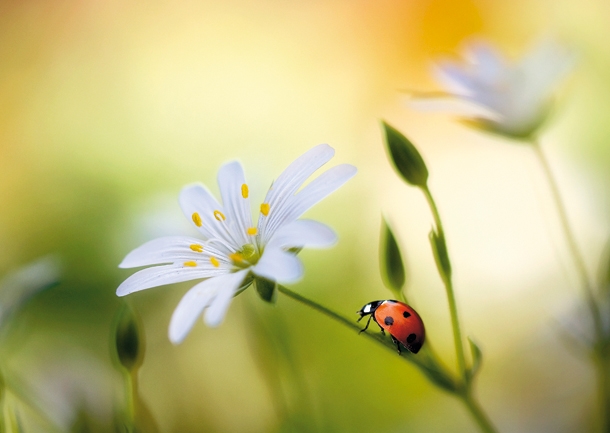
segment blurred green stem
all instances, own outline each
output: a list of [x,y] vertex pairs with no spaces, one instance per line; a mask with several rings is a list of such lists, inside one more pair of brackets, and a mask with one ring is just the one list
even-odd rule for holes
[[556,180],[553,175],[545,155],[540,145],[537,141],[532,141],[534,151],[541,166],[550,188],[552,197],[560,220],[561,227],[578,273],[592,316],[596,333],[599,338],[603,335],[603,330],[601,316],[595,298],[591,282],[587,272],[584,260],[577,245],[575,238],[569,224],[566,210],[560,195]]
[[[458,374],[460,374],[464,381],[466,380],[467,370],[463,343],[460,325],[454,292],[451,275],[447,275],[438,269],[446,289],[452,326],[458,369]],[[427,185],[421,188],[425,196],[433,215],[437,232],[440,238],[445,242],[444,230],[438,209],[434,199]]]
[[137,369],[130,370],[122,369],[124,378],[125,389],[126,409],[125,415],[126,417],[126,426],[129,433],[135,433],[136,413],[136,400],[138,392],[138,376]]
[[470,388],[462,397],[464,403],[473,416],[478,425],[483,432],[488,433],[496,433],[496,430],[488,416],[485,414],[480,405],[473,395]]
[[583,257],[579,249],[574,235],[569,223],[565,206],[561,198],[558,186],[546,157],[539,142],[532,139],[532,146],[549,185],[562,230],[584,291],[584,295],[592,318],[594,329],[594,338],[593,355],[597,377],[598,392],[599,400],[600,424],[601,432],[610,432],[610,420],[608,412],[610,408],[610,381],[608,365],[610,361],[603,324],[599,307],[585,264]]

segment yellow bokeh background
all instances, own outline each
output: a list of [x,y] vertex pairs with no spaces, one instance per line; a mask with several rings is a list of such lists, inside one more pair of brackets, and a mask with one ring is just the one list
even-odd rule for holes
[[[381,215],[385,215],[396,231],[407,265],[409,298],[425,320],[427,333],[450,368],[455,364],[447,302],[427,241],[433,219],[420,192],[402,183],[386,158],[379,119],[387,120],[417,143],[431,173],[430,184],[445,222],[463,330],[477,341],[485,354],[477,385],[480,400],[501,432],[580,432],[594,429],[595,387],[593,370],[577,340],[587,325],[578,314],[582,297],[545,180],[529,147],[470,129],[446,115],[415,112],[408,106],[405,90],[439,90],[429,71],[435,55],[458,55],[464,41],[474,36],[488,39],[514,59],[540,37],[554,36],[577,53],[577,66],[560,88],[554,112],[540,137],[568,207],[568,214],[591,273],[594,277],[609,234],[610,126],[606,119],[610,103],[610,49],[608,45],[610,6],[600,0],[570,1],[325,1],[233,0],[225,2],[5,1],[0,7],[0,270],[4,275],[39,257],[54,253],[64,264],[61,283],[33,298],[6,327],[1,368],[54,426],[69,425],[81,411],[88,412],[92,431],[107,431],[114,410],[123,403],[121,379],[111,361],[111,325],[121,303],[114,290],[132,271],[116,267],[130,250],[157,236],[194,232],[183,219],[177,199],[181,186],[200,180],[217,193],[216,172],[223,162],[237,158],[244,164],[252,196],[262,200],[269,184],[292,160],[318,143],[329,143],[337,152],[331,164],[349,163],[359,167],[358,176],[305,215],[331,225],[341,241],[330,250],[304,250],[305,278],[290,288],[350,317],[366,302],[392,297],[379,278],[378,244]],[[166,335],[172,311],[192,282],[141,291],[125,298],[141,317],[146,335],[146,358],[140,373],[140,392],[163,432],[439,432],[471,432],[476,428],[461,403],[429,383],[417,369],[332,321],[281,295],[275,307],[263,303],[251,289],[236,297],[221,328],[209,330],[200,320],[183,344],[173,347]],[[43,432],[49,424],[14,397],[26,427]]]

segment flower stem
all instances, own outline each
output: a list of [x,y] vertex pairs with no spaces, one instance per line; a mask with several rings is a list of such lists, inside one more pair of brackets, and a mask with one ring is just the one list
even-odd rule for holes
[[493,433],[497,432],[496,428],[494,427],[489,418],[484,412],[478,402],[474,397],[471,392],[466,393],[468,394],[464,394],[462,399],[467,408],[471,413],[477,424],[480,428],[482,432],[489,433]]
[[579,249],[574,235],[569,223],[565,206],[561,198],[558,186],[546,157],[539,142],[532,139],[532,146],[549,185],[564,236],[578,274],[584,294],[593,322],[595,338],[595,343],[593,349],[593,356],[596,366],[599,402],[599,408],[601,420],[601,431],[610,431],[610,419],[607,411],[610,406],[610,380],[608,366],[610,353],[606,347],[606,342],[601,315],[591,281],[586,268],[584,259]]
[[[441,271],[441,278],[445,286],[448,300],[454,340],[457,361],[458,371],[464,380],[466,379],[467,370],[463,342],[457,308],[451,276]],[[445,237],[442,222],[434,199],[427,185],[421,188],[431,209],[435,223],[436,229],[440,238],[444,241]]]
[[[415,364],[430,378],[430,367],[432,364],[439,374],[443,375],[450,385],[440,386],[438,382],[432,379],[433,382],[462,400],[480,428],[483,433],[496,433],[496,430],[474,397],[471,389],[472,381],[466,381],[462,382],[453,378],[452,374],[448,371],[438,359],[434,351],[428,345],[426,351],[420,351],[417,356],[413,356],[404,352],[401,357],[406,360]],[[353,329],[360,331],[360,326],[353,321],[346,318],[340,314],[281,285],[276,285],[279,292]],[[396,347],[390,342],[380,333],[372,334],[365,332],[363,334],[381,344],[386,348],[396,353]]]

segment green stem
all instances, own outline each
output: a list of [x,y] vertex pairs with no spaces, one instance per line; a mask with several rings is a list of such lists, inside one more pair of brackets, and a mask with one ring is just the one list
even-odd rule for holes
[[[327,308],[322,305],[303,296],[283,286],[278,284],[277,288],[279,292],[301,303],[310,307],[319,312],[360,333],[361,329],[360,325],[353,320],[351,320]],[[445,368],[429,345],[426,345],[426,351],[427,355],[423,355],[420,360],[421,351],[417,358],[404,350],[401,354],[401,358],[416,365],[425,370],[425,362],[424,357],[428,357],[434,363],[436,367],[442,370],[441,373],[448,377],[452,382],[456,382],[449,371]],[[384,334],[364,332],[362,334],[382,345],[391,352],[396,353],[396,347],[389,339],[385,338]]]
[[125,413],[128,432],[133,433],[135,430],[136,408],[136,403],[138,384],[137,369],[130,371],[124,368],[123,370],[125,390],[126,408],[126,413]]
[[488,433],[496,433],[497,431],[491,422],[488,416],[485,414],[477,400],[474,397],[471,392],[463,395],[462,399],[467,408],[471,413],[477,424],[483,432]]
[[[403,353],[401,357],[406,360],[415,364],[425,373],[431,362],[437,370],[453,383],[453,388],[442,387],[464,401],[466,407],[471,413],[479,426],[484,433],[496,433],[496,430],[472,394],[471,387],[472,382],[460,382],[453,378],[451,373],[444,367],[432,349],[428,345],[427,350],[427,359],[420,359],[410,355]],[[307,298],[281,285],[277,285],[278,291],[283,294],[353,329],[360,331],[360,326],[356,323],[314,301]],[[396,353],[395,346],[390,342],[380,333],[372,334],[365,332],[364,335],[376,341],[394,353]],[[424,355],[421,351],[417,357]]]
[[556,208],[562,230],[579,277],[593,322],[595,335],[595,344],[593,350],[593,356],[596,366],[599,402],[600,406],[601,428],[602,432],[610,432],[610,421],[608,413],[610,406],[610,377],[608,377],[608,358],[610,354],[606,348],[602,318],[596,299],[591,281],[586,268],[584,259],[579,249],[574,235],[569,223],[565,206],[562,200],[557,183],[554,177],[547,159],[538,141],[532,139],[532,146],[549,185],[553,201]]
[[[458,371],[464,380],[466,380],[466,364],[465,355],[461,331],[454,291],[451,276],[441,272],[441,278],[445,286],[448,300],[454,340],[457,361]],[[421,188],[433,215],[437,232],[440,238],[445,239],[444,231],[439,212],[434,199],[427,185]]]

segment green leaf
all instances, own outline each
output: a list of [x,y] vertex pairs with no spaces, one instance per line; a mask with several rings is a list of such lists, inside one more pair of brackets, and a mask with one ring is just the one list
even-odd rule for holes
[[262,299],[267,302],[271,303],[275,303],[277,297],[276,282],[260,277],[255,277],[255,284],[257,292]]
[[402,294],[402,289],[406,280],[404,267],[402,258],[398,244],[394,235],[386,220],[383,218],[381,230],[381,242],[380,249],[381,269],[382,279],[385,285],[392,291],[398,294]]
[[430,231],[429,237],[430,241],[438,271],[442,278],[447,280],[451,278],[452,271],[445,240],[443,233],[437,233],[434,229]]
[[468,372],[468,375],[470,379],[474,378],[478,371],[480,367],[482,359],[482,352],[476,343],[468,336],[468,340],[470,347],[473,363]]
[[396,169],[403,179],[412,185],[422,187],[426,185],[428,177],[428,170],[420,154],[414,145],[400,132],[385,122],[381,122],[385,132],[386,142],[390,157]]
[[143,362],[145,347],[145,340],[141,328],[140,322],[134,311],[125,303],[118,313],[115,320],[114,331],[114,338],[116,354],[119,363],[130,372],[140,367]]

